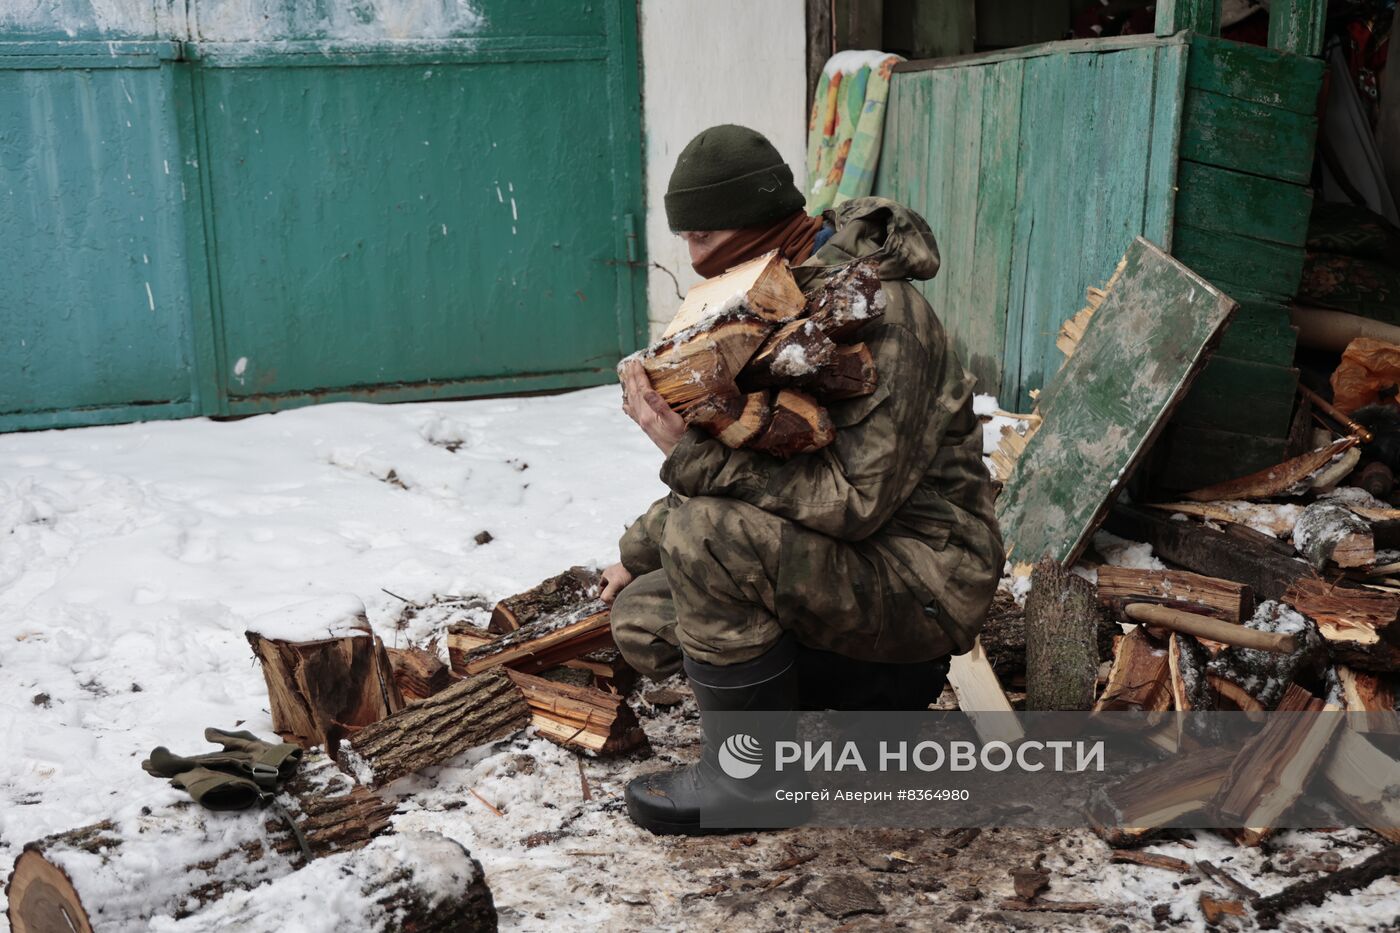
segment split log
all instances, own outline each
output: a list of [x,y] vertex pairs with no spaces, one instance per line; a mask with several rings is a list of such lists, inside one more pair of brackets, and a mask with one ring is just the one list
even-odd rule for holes
[[1097,570],[1097,593],[1099,601],[1121,613],[1127,603],[1151,603],[1210,615],[1237,624],[1253,614],[1253,595],[1249,587],[1243,584],[1184,571],[1168,570],[1148,570],[1104,565]]
[[713,397],[726,398],[738,395],[735,378],[773,331],[774,326],[741,309],[722,313],[624,360],[635,360],[641,363],[653,387],[672,409],[688,419],[692,416],[690,411]]
[[406,704],[429,697],[452,685],[454,678],[449,668],[434,652],[419,648],[398,649],[386,648],[394,679]]
[[523,694],[532,716],[531,722],[541,735],[564,746],[584,749],[600,755],[609,755],[631,750],[646,744],[646,738],[632,710],[621,695],[589,687],[582,687],[508,670],[507,675]]
[[455,676],[462,677],[466,676],[466,657],[476,649],[496,641],[500,637],[484,630],[467,621],[460,621],[449,624],[446,637],[450,669]]
[[[454,663],[454,672],[465,675],[472,675],[503,666],[531,673],[554,667],[602,648],[613,647],[608,606],[599,600],[590,601],[545,615],[514,631],[493,639],[461,655],[460,665]],[[460,641],[461,636],[449,634],[449,651],[454,637]]]
[[379,787],[429,766],[434,766],[473,748],[507,737],[524,728],[529,722],[529,709],[516,686],[498,672],[489,672],[464,679],[444,691],[408,707],[379,722],[365,727],[342,744],[337,756],[340,766],[364,786]]
[[565,667],[579,669],[591,674],[594,684],[598,689],[611,693],[625,695],[631,692],[637,681],[638,674],[623,658],[619,650],[613,647],[600,649],[578,658],[565,662]]
[[18,933],[63,930],[112,930],[143,929],[152,917],[180,917],[235,890],[251,889],[291,873],[306,863],[297,832],[316,859],[359,848],[388,830],[394,804],[356,784],[323,755],[310,754],[274,799],[274,807],[264,811],[211,812],[187,801],[64,832],[27,844],[17,859],[7,888],[10,928]]
[[1257,472],[1184,494],[1187,499],[1200,502],[1280,497],[1301,494],[1311,486],[1310,478],[1359,442],[1356,437],[1347,437],[1333,443]]
[[1129,620],[1156,628],[1195,636],[1228,645],[1289,655],[1298,649],[1297,640],[1289,634],[1260,630],[1198,614],[1146,603],[1136,603],[1125,607],[1125,615]]
[[1316,578],[1317,574],[1307,564],[1243,538],[1192,523],[1171,520],[1142,509],[1120,505],[1111,510],[1106,529],[1124,538],[1150,543],[1158,557],[1190,571],[1247,584],[1259,600],[1279,599],[1293,581],[1303,577]]
[[181,920],[157,921],[150,929],[167,933],[213,933],[235,929],[244,933],[281,933],[288,930],[351,929],[368,933],[394,933],[409,930],[419,933],[478,933],[497,930],[496,909],[481,865],[459,843],[432,831],[379,838],[362,849],[317,860],[293,875],[282,877],[255,891],[238,891]]
[[1234,525],[1266,532],[1276,538],[1285,538],[1292,534],[1296,523],[1303,510],[1296,505],[1272,503],[1258,503],[1234,500],[1205,502],[1177,502],[1148,504],[1148,508],[1174,514],[1192,516],[1229,526]]
[[1265,928],[1275,927],[1279,914],[1303,904],[1321,905],[1332,893],[1343,895],[1355,890],[1365,888],[1378,879],[1400,874],[1400,845],[1390,845],[1355,865],[1346,867],[1316,879],[1295,883],[1272,895],[1258,899],[1253,904],[1259,924]]
[[600,591],[601,575],[597,570],[575,565],[562,573],[548,579],[526,591],[500,600],[493,609],[487,631],[496,634],[503,634],[515,630],[540,617],[597,597]]
[[1194,638],[1173,632],[1168,647],[1168,656],[1171,691],[1174,709],[1183,712],[1212,710],[1215,706],[1207,673],[1208,656],[1205,648]]
[[836,359],[837,347],[811,319],[799,319],[784,325],[772,334],[753,356],[739,375],[738,383],[741,388],[747,390],[766,387],[799,386],[813,380],[823,368],[828,366]]
[[1168,710],[1172,703],[1168,651],[1152,644],[1145,631],[1139,627],[1120,637],[1115,642],[1113,662],[1111,666],[1108,683],[1094,708],[1095,712],[1135,710],[1157,712]]
[[[1207,674],[1239,686],[1266,710],[1273,710],[1284,697],[1286,687],[1293,682],[1308,683],[1319,681],[1326,675],[1328,658],[1324,642],[1315,624],[1282,603],[1269,600],[1258,607],[1254,616],[1244,625],[1231,627],[1238,631],[1224,649],[1215,654],[1207,664]],[[1272,649],[1264,639],[1282,636],[1294,645],[1292,651],[1277,650],[1286,646],[1282,638]],[[1246,632],[1261,641],[1242,645]],[[1236,699],[1242,708],[1252,708],[1248,701]]]
[[1221,747],[1209,747],[1199,752],[1173,757],[1139,771],[1102,792],[1096,793],[1090,809],[1091,824],[1094,830],[1113,847],[1131,847],[1143,844],[1155,833],[1179,820],[1200,813],[1208,808],[1229,772],[1237,750]]
[[808,300],[797,285],[785,260],[774,251],[734,267],[723,274],[700,282],[689,289],[683,302],[664,333],[663,337],[670,337],[692,328],[726,310],[741,309],[756,318],[772,324],[779,324],[801,316]]
[[1341,689],[1343,707],[1350,715],[1348,719],[1351,727],[1369,734],[1397,734],[1397,715],[1395,687],[1393,678],[1371,672],[1355,670],[1345,665],[1338,665],[1335,670]]
[[1283,596],[1283,600],[1315,622],[1333,658],[1357,669],[1387,672],[1400,670],[1400,622],[1400,597],[1374,589],[1334,586],[1317,579],[1300,579],[1292,584]]
[[772,416],[771,393],[765,390],[744,394],[715,395],[699,402],[689,410],[687,416],[689,425],[701,427],[728,447],[735,449],[751,445],[767,428]]
[[1365,567],[1375,563],[1375,547],[1370,527],[1364,520],[1340,503],[1329,501],[1320,501],[1307,506],[1297,521],[1293,531],[1293,541],[1296,548],[1316,569],[1322,570],[1330,560],[1343,568]]
[[1221,816],[1244,827],[1237,836],[1244,845],[1256,845],[1271,832],[1275,823],[1301,795],[1316,770],[1322,766],[1326,750],[1342,721],[1340,716],[1319,714],[1328,709],[1325,703],[1295,684],[1291,684],[1276,709],[1281,713],[1303,714],[1270,717],[1261,729],[1244,744],[1216,795],[1215,806]]
[[1037,564],[1031,575],[1031,588],[1025,608],[1027,711],[1086,710],[1093,707],[1099,658],[1096,639],[1100,611],[1092,583],[1064,569],[1057,560],[1047,559]]
[[975,638],[973,647],[969,652],[951,657],[948,681],[954,691],[960,710],[967,714],[975,730],[983,742],[1002,741],[1012,745],[1024,739],[1024,729],[1015,714],[979,640]]
[[778,392],[772,402],[772,415],[766,428],[760,436],[748,445],[777,457],[784,458],[817,450],[831,443],[835,437],[835,428],[827,411],[809,395],[795,390],[785,389]]
[[832,360],[821,367],[816,375],[806,386],[807,390],[824,402],[838,401],[873,394],[878,388],[878,374],[875,367],[872,353],[863,342],[846,346],[837,346]]
[[263,632],[251,628],[245,635],[261,665],[267,687],[273,727],[285,740],[307,748],[320,746],[332,752],[344,737],[401,709],[404,704],[382,641],[370,633],[367,620],[358,625],[333,628],[333,637],[314,640],[286,640],[275,635],[285,633],[278,625],[266,625]]
[[[1348,727],[1339,732],[1323,772],[1330,792],[1330,798],[1340,804],[1353,819],[1392,842],[1400,843],[1400,778],[1400,764],[1393,754],[1385,752],[1360,732]],[[1393,721],[1396,715],[1392,709],[1388,717]]]
[[883,315],[886,300],[878,274],[879,260],[869,258],[850,262],[827,273],[821,286],[813,291],[806,304],[806,315],[833,341],[844,343],[865,325]]

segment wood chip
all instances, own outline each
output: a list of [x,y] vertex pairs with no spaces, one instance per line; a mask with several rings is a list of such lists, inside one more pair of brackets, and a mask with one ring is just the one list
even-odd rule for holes
[[1127,849],[1117,849],[1113,851],[1110,861],[1117,863],[1131,863],[1186,874],[1191,872],[1191,864],[1184,860],[1161,854]]

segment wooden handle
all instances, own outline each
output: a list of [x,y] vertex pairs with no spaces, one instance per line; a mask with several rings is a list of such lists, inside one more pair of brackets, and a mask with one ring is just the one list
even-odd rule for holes
[[1298,392],[1323,411],[1344,425],[1364,443],[1371,443],[1374,438],[1373,434],[1365,427],[1352,419],[1299,381],[1297,388]]
[[1260,631],[1201,615],[1154,604],[1136,603],[1125,607],[1125,614],[1130,620],[1168,630],[1200,637],[1230,645],[1291,655],[1296,649],[1296,639],[1291,635]]

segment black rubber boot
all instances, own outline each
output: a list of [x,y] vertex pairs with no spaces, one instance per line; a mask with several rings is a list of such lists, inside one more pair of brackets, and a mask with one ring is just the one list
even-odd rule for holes
[[807,711],[833,710],[842,711],[917,711],[926,709],[939,698],[947,682],[950,660],[947,656],[928,661],[908,663],[861,661],[831,652],[801,646],[799,650],[800,709]]
[[719,733],[714,714],[750,711],[789,711],[788,729],[794,728],[798,698],[797,642],[789,635],[762,656],[737,665],[716,666],[685,658],[683,666],[700,707],[704,749],[698,763],[677,770],[646,775],[629,782],[625,794],[629,816],[639,826],[661,835],[697,835],[754,828],[746,825],[702,826],[702,816],[708,812],[712,820],[722,812],[727,823],[734,815],[771,806],[779,783],[771,769],[764,768],[758,774],[742,779],[731,778],[719,765],[720,746],[731,736]]

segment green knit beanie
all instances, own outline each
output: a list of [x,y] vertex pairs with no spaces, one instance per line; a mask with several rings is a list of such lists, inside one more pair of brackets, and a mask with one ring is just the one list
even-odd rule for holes
[[775,221],[803,208],[806,200],[794,184],[792,171],[769,140],[757,131],[728,123],[704,130],[689,142],[677,159],[664,200],[669,226],[675,232],[742,228]]

